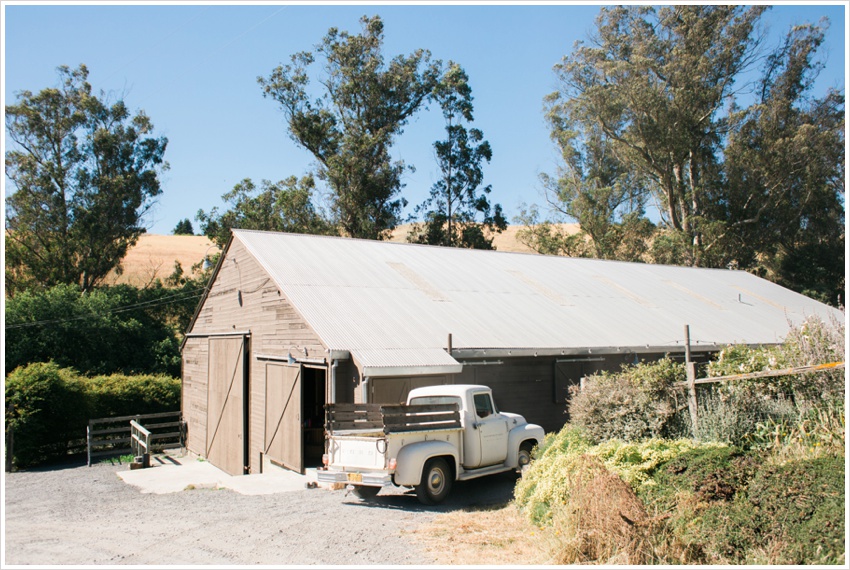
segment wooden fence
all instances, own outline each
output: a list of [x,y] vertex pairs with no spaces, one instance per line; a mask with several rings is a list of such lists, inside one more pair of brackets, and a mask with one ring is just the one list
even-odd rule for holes
[[[94,458],[134,453],[138,447],[134,442],[143,441],[147,453],[156,450],[179,448],[185,446],[185,424],[182,420],[180,411],[94,419],[91,419],[87,427],[87,462],[89,466]],[[137,430],[135,440],[131,423],[135,423],[142,431]]]
[[676,385],[687,388],[687,401],[692,424],[692,433],[695,434],[698,426],[698,406],[696,386],[702,384],[715,383],[748,379],[777,377],[807,373],[823,372],[845,368],[845,362],[836,362],[751,373],[713,377],[696,378],[696,363],[691,361],[690,335],[689,326],[685,325],[684,329],[685,337],[685,355],[687,380]]

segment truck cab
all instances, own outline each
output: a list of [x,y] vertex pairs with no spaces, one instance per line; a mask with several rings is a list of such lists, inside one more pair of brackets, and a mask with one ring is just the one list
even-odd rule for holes
[[[514,414],[503,414],[499,412],[493,401],[490,389],[485,386],[467,385],[420,387],[410,392],[407,405],[456,402],[461,412],[461,425],[463,429],[463,458],[461,464],[464,469],[473,469],[502,463],[507,459],[508,439],[512,421],[516,426],[516,419],[521,417]],[[448,395],[449,391],[457,394]]]

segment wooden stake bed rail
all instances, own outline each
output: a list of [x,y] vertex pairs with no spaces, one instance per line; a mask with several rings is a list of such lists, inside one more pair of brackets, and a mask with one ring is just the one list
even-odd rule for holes
[[325,405],[326,415],[326,430],[330,433],[337,431],[362,430],[381,430],[384,434],[417,431],[427,429],[461,429],[459,409],[456,403],[449,404],[405,405],[371,404],[329,404]]

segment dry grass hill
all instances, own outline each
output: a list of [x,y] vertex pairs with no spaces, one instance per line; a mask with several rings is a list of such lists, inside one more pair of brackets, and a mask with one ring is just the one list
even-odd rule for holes
[[[146,234],[140,237],[139,241],[128,253],[123,262],[123,271],[120,275],[114,272],[106,279],[108,284],[125,283],[140,287],[150,284],[158,278],[163,280],[173,272],[175,261],[179,262],[186,273],[190,272],[193,265],[202,261],[206,254],[214,254],[219,250],[208,238],[201,236],[183,236]],[[523,226],[509,226],[505,231],[495,237],[494,244],[497,250],[502,251],[531,253],[530,249],[517,241],[516,234]],[[402,225],[395,230],[391,242],[405,242],[410,226]]]

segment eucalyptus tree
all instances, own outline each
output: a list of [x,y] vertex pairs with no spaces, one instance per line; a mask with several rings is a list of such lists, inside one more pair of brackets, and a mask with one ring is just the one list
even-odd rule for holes
[[466,128],[465,124],[473,121],[473,99],[467,74],[458,64],[450,62],[434,93],[434,98],[440,105],[445,122],[446,139],[434,143],[435,154],[441,177],[432,187],[429,198],[417,207],[415,213],[424,217],[423,223],[414,223],[407,241],[418,243],[484,249],[492,249],[493,234],[503,231],[507,226],[500,204],[492,206],[487,198],[491,191],[491,185],[480,188],[484,178],[483,163],[492,160],[492,150],[488,141],[484,140],[482,131],[476,128]]
[[58,67],[59,85],[36,93],[25,91],[18,93],[16,104],[5,106],[6,133],[13,145],[5,154],[5,173],[14,190],[6,199],[6,236],[5,279],[7,292],[11,294],[31,286],[47,287],[62,283],[75,284],[86,292],[99,284],[112,269],[119,269],[122,258],[143,232],[142,219],[162,191],[158,175],[168,166],[163,160],[167,138],[152,136],[153,124],[144,112],[132,114],[122,99],[111,103],[105,94],[94,95],[87,79],[89,70],[81,64],[77,69]]
[[567,255],[633,261],[645,261],[655,227],[644,214],[647,190],[645,177],[617,159],[611,142],[600,129],[591,125],[582,137],[572,130],[560,130],[556,139],[562,153],[563,163],[556,178],[543,173],[540,177],[550,206],[564,218],[575,220],[579,224],[580,232],[557,237],[556,226],[549,224],[536,227],[534,232],[530,232],[530,226],[523,230],[522,238],[527,242],[535,235],[540,245],[561,241],[560,247]]
[[711,217],[722,221],[724,247],[733,253],[738,263],[778,282],[830,303],[844,302],[845,228],[845,102],[843,93],[830,88],[822,97],[811,97],[813,83],[822,65],[818,58],[818,50],[824,39],[823,25],[801,25],[791,29],[779,47],[768,56],[757,90],[755,103],[737,112],[724,154],[725,183],[721,195],[711,200]]
[[196,217],[199,222],[202,233],[222,248],[228,242],[232,228],[311,234],[333,235],[336,231],[335,227],[314,204],[313,196],[315,188],[314,179],[309,175],[298,179],[293,176],[275,183],[268,180],[262,180],[259,187],[249,178],[244,179],[221,197],[230,207],[221,214],[216,206],[208,213],[200,209]]
[[[286,117],[289,133],[294,142],[312,153],[318,164],[317,177],[327,184],[333,194],[332,212],[343,233],[348,236],[375,239],[385,238],[398,223],[406,202],[400,195],[405,164],[400,160],[393,160],[389,149],[408,121],[430,98],[441,75],[441,62],[431,60],[430,52],[421,48],[406,56],[400,54],[387,62],[383,54],[384,24],[379,16],[365,17],[361,18],[362,32],[356,36],[332,27],[313,52],[306,51],[292,55],[288,64],[277,66],[267,78],[257,78],[264,95],[278,102]],[[323,74],[319,76],[319,97],[311,100],[311,79],[309,69],[318,57],[324,61]]]
[[[546,100],[552,136],[562,151],[565,163],[557,178],[547,179],[559,210],[578,221],[594,245],[601,243],[593,227],[616,228],[624,214],[640,221],[644,202],[652,198],[662,217],[644,257],[655,262],[746,269],[835,304],[843,291],[844,239],[844,94],[834,89],[814,98],[811,88],[823,65],[819,55],[827,22],[794,26],[776,48],[767,49],[758,24],[766,7],[692,5],[654,8],[636,6],[604,8],[597,20],[597,33],[587,45],[582,43],[556,67],[561,88]],[[606,256],[611,250],[597,247],[596,256]],[[628,258],[615,249],[614,256]]]
[[660,206],[664,224],[684,241],[680,262],[692,265],[703,265],[705,234],[714,230],[704,219],[706,191],[713,184],[717,170],[718,151],[727,125],[724,112],[740,74],[757,58],[759,41],[754,28],[765,7],[685,5],[668,7],[625,6],[602,9],[597,21],[597,33],[588,44],[579,42],[574,51],[555,67],[561,88],[548,98],[548,114],[556,141],[564,140],[563,133],[600,134],[623,166],[648,181],[647,188]]

